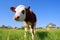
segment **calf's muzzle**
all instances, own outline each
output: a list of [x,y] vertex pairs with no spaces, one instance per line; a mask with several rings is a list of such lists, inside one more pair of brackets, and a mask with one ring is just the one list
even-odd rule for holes
[[14,16],[14,20],[18,20],[19,18],[19,16]]

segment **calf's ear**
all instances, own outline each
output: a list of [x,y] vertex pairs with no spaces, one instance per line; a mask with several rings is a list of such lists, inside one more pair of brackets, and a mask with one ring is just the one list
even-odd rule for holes
[[16,11],[14,7],[10,7],[11,11],[16,12]]
[[25,8],[28,10],[30,10],[30,6],[29,6]]
[[28,6],[27,9],[30,9],[30,6]]

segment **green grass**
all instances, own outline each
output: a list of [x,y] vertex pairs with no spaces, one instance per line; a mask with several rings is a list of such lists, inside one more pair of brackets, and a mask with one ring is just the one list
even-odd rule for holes
[[[24,30],[20,29],[21,30],[11,29],[0,29],[0,40],[26,40],[31,40],[31,35],[29,31],[27,33],[27,38],[25,39],[24,36]],[[60,40],[60,29],[52,30],[45,30],[37,29],[34,35],[34,40]]]

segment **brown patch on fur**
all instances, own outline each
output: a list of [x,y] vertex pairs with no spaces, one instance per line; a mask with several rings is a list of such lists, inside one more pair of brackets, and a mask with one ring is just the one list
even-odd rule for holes
[[[36,23],[36,15],[32,11],[30,11],[30,9],[26,9],[26,18],[25,21],[27,23],[27,22],[31,22],[32,24],[31,26],[32,26],[32,28],[35,28],[33,27],[35,24]],[[32,25],[33,25],[33,26]]]

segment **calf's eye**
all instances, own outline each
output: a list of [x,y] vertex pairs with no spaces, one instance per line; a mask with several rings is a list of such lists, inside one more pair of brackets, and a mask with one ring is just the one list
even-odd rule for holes
[[24,12],[26,11],[22,10],[22,14],[24,14]]

